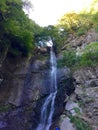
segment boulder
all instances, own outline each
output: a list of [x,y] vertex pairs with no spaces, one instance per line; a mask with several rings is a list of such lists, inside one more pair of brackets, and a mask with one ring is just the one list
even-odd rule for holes
[[68,117],[62,118],[61,116],[62,119],[60,121],[60,130],[75,130],[77,129],[73,127],[75,126],[71,123],[69,118]]

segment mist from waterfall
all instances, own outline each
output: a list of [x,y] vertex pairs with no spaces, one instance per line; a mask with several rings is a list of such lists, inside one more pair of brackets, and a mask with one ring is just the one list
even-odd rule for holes
[[50,55],[50,83],[51,81],[50,86],[50,93],[48,97],[46,99],[42,107],[41,111],[41,115],[40,122],[36,130],[49,130],[52,124],[52,119],[54,111],[55,100],[57,92],[57,65],[55,53],[54,54],[53,49],[51,46]]

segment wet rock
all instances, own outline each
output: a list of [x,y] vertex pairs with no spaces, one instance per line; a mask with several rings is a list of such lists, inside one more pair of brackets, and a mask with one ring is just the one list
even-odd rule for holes
[[69,96],[73,93],[75,89],[75,85],[74,82],[75,82],[70,73],[70,70],[66,67],[64,68],[62,68],[58,70],[57,74],[57,78],[58,90],[55,102],[55,107],[54,118],[56,118],[64,111],[64,107],[66,100],[67,102],[68,96]]
[[58,86],[59,91],[60,90],[64,90],[65,94],[69,95],[68,96],[72,94],[74,92],[75,88],[75,79],[71,76],[70,69],[66,67],[60,69],[58,69],[57,76],[57,80],[58,84],[57,82]]
[[35,70],[36,72],[39,71],[43,71],[41,70],[49,69],[49,65],[48,65],[46,60],[41,60],[43,61],[39,60],[35,60],[32,67],[32,74]]
[[4,79],[0,78],[0,85]]
[[7,127],[7,123],[3,121],[0,121],[0,129],[3,128]]
[[[53,118],[54,121],[57,120],[57,119],[64,110],[64,102],[66,98],[67,100],[68,95],[69,95],[74,92],[75,89],[74,80],[71,76],[70,71],[66,66],[65,68],[59,69],[57,72],[57,84],[58,88],[57,92],[58,91],[56,96],[55,103]],[[42,106],[49,93],[50,83],[49,79],[51,78],[47,77],[48,75],[49,77],[49,72],[48,70],[47,75],[44,74],[42,75],[40,71],[41,76],[39,79],[38,76],[38,72],[35,76],[35,73],[33,79],[34,81],[32,82],[36,81],[36,82],[32,84],[34,89],[36,89],[39,85],[41,90],[41,86],[43,87],[42,90],[43,92],[40,91],[40,95],[41,93],[39,100],[38,98],[37,104],[35,109],[36,117],[37,121],[35,121],[36,126],[38,125],[40,117],[41,109]],[[42,82],[43,80],[43,83],[41,83],[40,84],[40,79],[41,81]],[[46,88],[46,92],[44,91]],[[46,76],[44,78],[43,76]],[[38,78],[38,80],[36,79]],[[44,71],[45,73],[45,70]]]
[[34,104],[30,104],[26,106],[16,107],[14,105],[13,109],[10,110],[6,112],[0,112],[0,127],[3,127],[1,128],[0,129],[5,130],[27,130],[32,126],[35,119],[34,118],[35,113],[34,112],[34,106],[35,108]]

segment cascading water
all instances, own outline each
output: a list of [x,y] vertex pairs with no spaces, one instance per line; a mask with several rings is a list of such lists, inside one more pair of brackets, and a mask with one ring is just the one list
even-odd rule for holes
[[50,93],[48,97],[46,99],[42,107],[41,111],[41,115],[40,122],[37,128],[37,130],[49,130],[51,125],[52,125],[52,119],[54,111],[54,107],[55,101],[57,90],[57,80],[56,76],[57,70],[57,66],[55,52],[54,54],[53,49],[51,46],[50,57],[50,66],[51,64],[50,78],[51,82],[50,87]]

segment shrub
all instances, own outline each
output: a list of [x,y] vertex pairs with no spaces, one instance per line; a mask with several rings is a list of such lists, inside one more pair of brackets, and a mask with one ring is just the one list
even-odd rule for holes
[[97,27],[96,25],[95,30],[98,34],[98,26]]
[[75,65],[76,64],[77,56],[76,58],[76,53],[73,51],[64,51],[63,56],[63,58],[62,59],[58,61],[58,67],[63,67],[64,66],[71,67]]
[[84,50],[83,54],[81,55],[80,64],[79,62],[80,66],[94,66],[98,64],[98,42],[94,42],[86,46],[86,48]]
[[78,29],[77,34],[79,36],[84,35],[87,31],[88,30],[84,27],[82,27]]
[[82,55],[78,56],[76,56],[76,52],[74,51],[64,51],[63,56],[63,58],[62,59],[58,61],[58,67],[60,67],[67,66],[67,67],[75,69],[76,67],[76,69],[82,67],[87,67],[85,66],[93,67],[97,65],[98,63],[98,42],[94,42],[86,46],[84,50],[83,51]]

